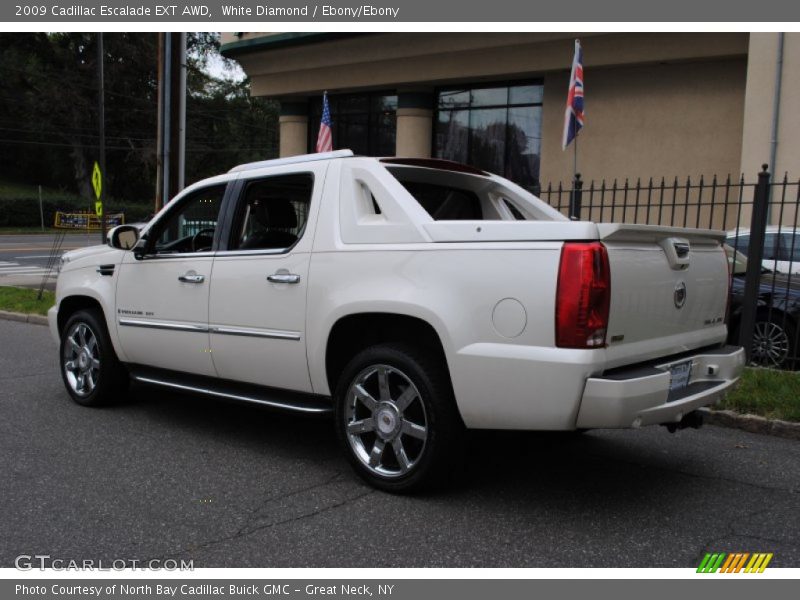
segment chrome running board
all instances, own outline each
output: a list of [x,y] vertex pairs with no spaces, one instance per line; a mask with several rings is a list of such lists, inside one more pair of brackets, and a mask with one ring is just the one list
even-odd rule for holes
[[133,379],[141,383],[167,388],[186,393],[200,394],[227,400],[252,403],[274,409],[311,415],[326,415],[332,413],[333,407],[330,397],[246,384],[209,377],[180,373],[135,365],[128,365]]

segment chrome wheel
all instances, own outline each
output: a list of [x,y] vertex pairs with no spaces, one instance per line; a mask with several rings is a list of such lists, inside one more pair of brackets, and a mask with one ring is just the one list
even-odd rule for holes
[[407,474],[418,464],[424,452],[429,433],[428,418],[423,401],[416,386],[403,372],[391,366],[380,364],[366,367],[354,378],[346,394],[344,415],[347,441],[356,457],[371,473],[387,478],[399,477]]
[[73,324],[67,332],[63,351],[62,362],[66,380],[73,392],[79,396],[86,397],[94,391],[98,381],[100,370],[99,348],[97,341],[97,337],[90,327],[84,322],[78,322]]
[[753,340],[752,355],[752,362],[760,365],[769,366],[783,366],[789,355],[790,347],[790,340],[787,331],[779,325],[770,321],[760,321],[755,324]]

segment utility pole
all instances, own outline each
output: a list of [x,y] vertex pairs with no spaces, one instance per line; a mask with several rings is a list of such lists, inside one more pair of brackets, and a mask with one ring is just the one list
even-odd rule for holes
[[156,212],[184,187],[185,153],[186,80],[186,33],[159,33],[159,44],[158,71],[159,76],[158,115],[158,168],[155,206]]
[[[98,76],[98,86],[99,90],[98,99],[99,131],[99,163],[102,180],[106,179],[105,142],[105,125],[104,102],[104,63],[103,32],[98,32],[97,54]],[[101,202],[101,243],[105,244],[106,240],[106,213],[104,201],[106,184],[103,182],[100,191],[99,201]]]
[[163,101],[164,90],[163,61],[163,51],[164,41],[167,34],[160,32],[158,33],[157,58],[157,79],[158,85],[157,90],[158,94],[157,107],[157,161],[156,182],[154,198],[154,213],[157,213],[163,204],[163,199],[162,195],[163,189]]
[[177,152],[178,159],[177,182],[177,191],[181,191],[185,186],[185,145],[186,123],[187,66],[186,62],[187,36],[186,32],[179,33],[179,51],[178,62],[179,66],[178,89],[178,123]]
[[164,52],[163,57],[164,68],[163,73],[163,116],[162,125],[163,129],[162,142],[163,146],[162,153],[162,206],[171,200],[172,155],[170,151],[172,147],[172,130],[173,114],[172,109],[173,75],[172,44],[173,35],[166,32],[163,47]]

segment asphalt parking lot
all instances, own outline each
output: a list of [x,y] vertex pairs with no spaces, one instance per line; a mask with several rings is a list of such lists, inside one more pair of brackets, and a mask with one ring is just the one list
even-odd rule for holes
[[72,403],[61,386],[55,346],[45,327],[0,320],[0,503],[3,507],[0,566],[11,567],[19,554],[45,554],[64,559],[193,559],[195,567],[693,567],[707,551],[774,552],[773,567],[800,567],[800,442],[714,427],[670,433],[659,427],[636,431],[595,431],[584,434],[482,433],[472,436],[465,458],[469,465],[459,484],[448,491],[416,497],[391,496],[368,488],[355,477],[337,449],[330,422],[277,414],[256,408],[137,387],[120,406],[87,410]]

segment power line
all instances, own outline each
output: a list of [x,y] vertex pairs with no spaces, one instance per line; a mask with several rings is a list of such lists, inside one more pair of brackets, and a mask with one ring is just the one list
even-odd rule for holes
[[[71,87],[79,87],[97,93],[97,85],[83,84],[76,81],[76,77],[84,74],[77,69],[75,73],[52,71],[41,74],[44,78],[51,79],[57,79]],[[122,93],[109,90],[105,93],[120,97],[148,103],[156,106],[157,100]],[[31,74],[28,70],[16,68],[7,65],[3,65],[3,70],[15,71],[30,76]],[[26,78],[26,83],[32,84]]]
[[[273,146],[247,147],[238,146],[222,148],[187,148],[187,152],[250,152],[275,150],[278,146],[272,145]],[[0,139],[0,143],[15,144],[21,144],[71,148],[75,146],[86,148],[99,148],[99,144],[91,144],[79,143],[75,144],[54,142],[28,141],[24,140]],[[106,149],[110,150],[131,151],[150,149],[143,147],[117,146],[108,146],[107,144]]]
[[[0,139],[0,143],[35,145],[57,147],[67,147],[71,148],[76,146],[84,148],[99,148],[99,144],[93,144],[77,143],[77,144],[53,142],[29,141],[24,140]],[[129,146],[106,146],[107,149],[132,151],[132,150],[143,149],[141,148],[132,148]]]
[[[60,130],[28,128],[8,127],[0,125],[0,131],[4,131],[35,134],[42,135],[67,135],[84,138],[97,138],[97,133],[86,128],[67,128]],[[148,143],[156,141],[154,137],[141,137],[124,133],[115,133],[116,134],[105,136],[108,138],[123,141],[138,141]],[[193,135],[190,133],[188,137],[192,142],[211,142],[218,141],[224,136],[219,135],[205,136]],[[275,129],[269,128],[262,132],[270,136],[275,133]],[[81,131],[92,131],[91,133],[81,133]]]

